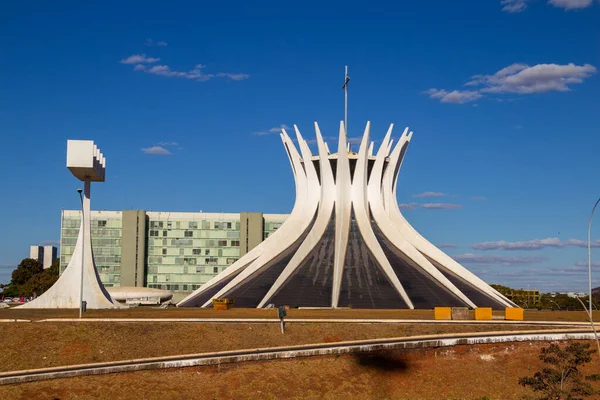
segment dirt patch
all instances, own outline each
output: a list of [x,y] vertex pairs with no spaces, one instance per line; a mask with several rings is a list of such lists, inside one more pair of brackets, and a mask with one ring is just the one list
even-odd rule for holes
[[[73,378],[0,387],[0,398],[23,399],[129,399],[133,398],[154,399],[176,398],[181,399],[417,399],[481,399],[485,396],[490,399],[518,399],[532,393],[517,383],[519,377],[532,374],[543,366],[538,358],[540,349],[548,343],[492,344],[447,348],[394,351],[335,356],[229,364],[218,366],[162,370]],[[592,373],[600,368],[596,356],[583,373]]]
[[[286,333],[282,335],[278,324],[240,324],[152,322],[118,322],[58,323],[45,322],[41,323],[9,323],[1,325],[3,337],[0,355],[0,371],[6,371],[141,358],[243,349],[353,340],[410,336],[427,334],[496,331],[498,326],[480,325],[452,325],[346,324],[321,323],[317,324],[287,324]],[[503,326],[501,330],[527,330],[531,327]]]

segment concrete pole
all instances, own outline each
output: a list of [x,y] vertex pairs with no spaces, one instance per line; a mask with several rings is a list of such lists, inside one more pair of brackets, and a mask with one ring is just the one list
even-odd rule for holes
[[84,275],[86,252],[86,247],[85,245],[88,240],[91,244],[90,207],[90,194],[91,184],[90,180],[86,178],[84,182],[84,195],[82,199],[81,192],[79,192],[82,206],[82,227],[83,231],[82,238],[82,257],[81,264],[80,285],[79,318],[82,319],[83,307],[83,297]]

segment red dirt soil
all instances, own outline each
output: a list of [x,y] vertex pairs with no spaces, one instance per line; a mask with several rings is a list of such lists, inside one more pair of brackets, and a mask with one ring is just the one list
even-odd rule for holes
[[[481,399],[485,396],[490,399],[517,399],[534,393],[517,384],[520,376],[531,375],[543,366],[538,357],[540,349],[548,343],[532,342],[452,347],[310,358],[229,364],[219,366],[161,370],[63,379],[0,387],[0,398],[7,399],[275,399]],[[584,368],[584,373],[591,374],[600,371],[600,364],[596,354],[589,366]]]

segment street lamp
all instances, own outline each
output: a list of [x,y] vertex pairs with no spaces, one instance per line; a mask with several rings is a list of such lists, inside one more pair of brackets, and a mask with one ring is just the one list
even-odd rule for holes
[[85,224],[84,205],[83,200],[82,189],[78,187],[77,191],[79,195],[81,203],[82,215],[82,257],[81,261],[80,288],[79,316],[80,320],[82,318],[83,306],[83,283],[84,269],[85,263],[84,265],[85,255]]
[[596,202],[592,210],[589,221],[588,226],[588,273],[589,295],[589,311],[590,321],[593,326],[592,311],[592,288],[591,265],[591,228],[594,212],[596,208],[600,202],[600,197]]

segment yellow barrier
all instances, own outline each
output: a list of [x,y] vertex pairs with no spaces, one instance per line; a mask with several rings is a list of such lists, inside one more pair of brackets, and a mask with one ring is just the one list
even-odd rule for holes
[[215,310],[226,310],[232,307],[233,307],[234,301],[233,299],[221,298],[213,298],[212,300],[213,306]]
[[505,313],[505,320],[517,320],[522,321],[524,318],[524,310],[521,308],[506,308]]
[[452,318],[452,311],[451,307],[435,307],[434,309],[435,319],[438,320],[451,320]]
[[492,320],[492,308],[482,307],[480,307],[475,309],[475,319],[478,320]]

